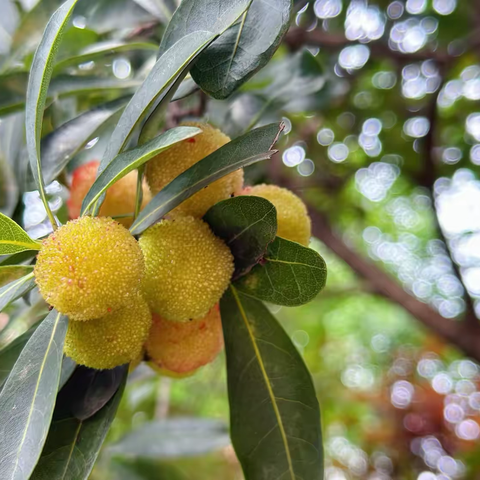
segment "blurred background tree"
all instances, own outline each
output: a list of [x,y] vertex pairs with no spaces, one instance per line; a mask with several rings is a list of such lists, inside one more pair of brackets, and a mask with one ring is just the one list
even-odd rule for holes
[[[184,98],[171,102],[165,126],[171,127],[186,119],[205,118],[233,137],[259,125],[280,119],[286,124],[279,154],[271,161],[248,168],[247,183],[274,182],[292,189],[309,203],[313,224],[313,244],[327,260],[329,271],[328,287],[309,306],[293,309],[283,308],[277,313],[312,371],[323,415],[327,479],[405,480],[480,479],[480,302],[480,70],[480,1],[468,0],[304,0],[295,2],[291,28],[271,63],[225,102],[208,99],[189,78],[181,85]],[[99,134],[109,130],[131,94],[152,67],[164,25],[176,7],[176,0],[98,0],[80,2],[58,57],[44,126],[46,157],[60,159],[66,168],[62,183],[49,184],[50,204],[60,220],[65,221],[70,174],[78,165],[101,157],[105,145]],[[190,378],[178,380],[159,377],[142,364],[130,381],[119,412],[92,479],[242,479],[242,474],[230,445],[226,428],[228,413],[223,356]],[[46,22],[60,0],[0,0],[0,211],[15,218],[35,238],[48,234],[48,220],[30,181],[24,150],[23,109],[29,64]],[[27,329],[47,307],[36,297],[20,300],[1,316],[0,348]],[[80,113],[85,115],[80,125],[73,121]]]

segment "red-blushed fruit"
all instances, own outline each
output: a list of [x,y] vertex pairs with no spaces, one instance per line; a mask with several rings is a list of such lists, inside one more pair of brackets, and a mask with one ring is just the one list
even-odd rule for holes
[[154,365],[164,371],[171,372],[175,374],[184,374],[192,372],[214,360],[223,347],[223,337],[219,306],[215,305],[204,318],[187,322],[178,322],[166,320],[157,315],[153,314],[153,321],[148,338],[145,344],[147,356]]
[[138,294],[145,269],[143,255],[138,243],[126,228],[110,218],[87,216],[68,222],[44,240],[34,269],[35,279],[41,294],[47,303],[72,320],[89,320],[99,318],[127,306]]
[[[217,129],[206,123],[190,122],[183,122],[181,126],[192,126],[202,129],[202,133],[175,145],[155,157],[147,163],[146,172],[146,178],[151,190],[154,195],[175,178],[193,165],[230,141],[230,138]],[[206,213],[208,209],[216,203],[240,192],[243,185],[243,170],[240,169],[223,177],[204,188],[182,203],[172,211],[172,215],[190,215],[200,219]]]
[[170,220],[164,220],[146,230],[139,239],[139,244],[144,254],[146,271],[142,286],[142,291],[152,311],[168,320],[183,322],[204,317],[219,300],[228,286],[234,269],[233,257],[227,245],[219,238],[215,236],[208,225],[201,220],[190,217],[178,217]]
[[[132,171],[124,177],[119,180],[108,189],[103,203],[99,212],[99,216],[108,216],[112,217],[124,215],[133,214],[135,206],[137,175],[137,171]],[[94,160],[80,166],[74,171],[70,191],[70,196],[67,202],[68,211],[70,219],[75,219],[79,217],[83,200],[96,178],[97,172],[100,162]],[[141,208],[144,208],[151,198],[150,191],[145,181],[143,184],[143,198]],[[133,216],[118,219],[116,220],[126,227],[130,227],[133,222]]]
[[109,369],[138,360],[143,349],[143,345],[149,333],[152,320],[148,305],[138,294],[135,298],[130,299],[129,305],[104,317],[85,322],[70,322],[67,332],[64,349],[65,353],[77,363],[95,369]]
[[305,246],[309,245],[311,234],[311,221],[305,205],[301,199],[288,189],[283,188],[273,185],[260,184],[252,187],[247,187],[242,190],[241,195],[247,195],[258,196],[266,199],[272,203],[275,207],[277,212],[277,235],[285,239],[297,242]]

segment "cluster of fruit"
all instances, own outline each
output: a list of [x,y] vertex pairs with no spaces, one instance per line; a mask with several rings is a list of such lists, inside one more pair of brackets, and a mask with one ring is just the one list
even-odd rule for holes
[[[35,265],[35,276],[40,292],[47,303],[70,318],[64,352],[78,363],[96,369],[108,369],[146,359],[156,369],[173,376],[186,376],[213,360],[223,347],[222,327],[218,302],[229,285],[234,269],[234,259],[227,245],[214,234],[202,218],[209,208],[220,201],[236,195],[256,195],[267,199],[277,208],[278,236],[307,245],[311,234],[310,220],[303,202],[290,191],[269,184],[243,188],[243,170],[238,170],[214,182],[178,206],[165,218],[145,231],[137,241],[127,229],[133,218],[125,215],[134,210],[137,173],[132,172],[112,186],[107,192],[98,217],[79,216],[81,203],[95,179],[98,162],[91,162],[78,168],[73,176],[68,207],[71,220],[44,240]],[[177,144],[147,163],[144,190],[144,204],[179,174],[229,141],[228,137],[208,124],[188,123],[201,129],[201,134]]]

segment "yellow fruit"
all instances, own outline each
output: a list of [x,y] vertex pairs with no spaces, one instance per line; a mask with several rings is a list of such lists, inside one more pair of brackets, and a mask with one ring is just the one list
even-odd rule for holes
[[223,347],[222,325],[218,306],[216,304],[204,318],[186,322],[176,322],[166,320],[157,315],[153,314],[153,323],[145,346],[148,358],[159,368],[177,374],[184,374],[192,372],[214,360]]
[[[108,216],[112,217],[120,215],[133,214],[135,207],[137,172],[132,171],[109,188],[106,193],[105,199],[99,211],[99,216]],[[68,211],[70,219],[75,219],[79,217],[83,200],[96,178],[98,167],[100,162],[96,161],[92,161],[79,167],[74,171],[70,191],[70,197],[67,202]],[[143,187],[143,198],[141,208],[144,208],[151,198],[151,194],[145,181]],[[130,227],[133,222],[133,217],[127,217],[125,218],[118,218],[117,221],[126,227]]]
[[127,305],[136,295],[140,288],[142,278],[145,270],[142,252],[133,236],[121,225],[110,218],[100,217],[82,217],[66,224],[53,233],[44,241],[38,256],[34,272],[37,285],[44,300],[60,312],[74,320],[88,320],[102,317]]
[[127,307],[98,319],[87,322],[70,322],[67,333],[64,348],[65,354],[73,359],[76,363],[95,369],[110,369],[136,360],[140,356],[151,325],[151,315],[148,306],[141,296],[137,295]]
[[[146,179],[154,195],[179,175],[196,163],[230,141],[230,138],[217,129],[206,123],[186,122],[182,126],[193,126],[202,129],[203,133],[179,143],[158,155],[146,164]],[[243,170],[240,169],[219,179],[195,194],[172,211],[173,215],[190,215],[200,219],[211,206],[240,192],[243,185]]]
[[233,256],[225,243],[214,235],[207,224],[201,220],[190,217],[179,217],[173,220],[164,220],[150,228],[140,237],[139,243],[145,258],[145,275],[142,286],[145,297],[151,309],[165,319],[175,321],[185,321],[204,317],[211,308],[217,303],[229,284],[234,269]]
[[241,195],[250,195],[262,197],[268,200],[276,207],[277,213],[277,235],[285,239],[297,242],[305,246],[309,245],[311,234],[311,221],[305,205],[302,200],[291,191],[287,189],[272,185],[261,184],[253,187],[247,187],[242,191]]

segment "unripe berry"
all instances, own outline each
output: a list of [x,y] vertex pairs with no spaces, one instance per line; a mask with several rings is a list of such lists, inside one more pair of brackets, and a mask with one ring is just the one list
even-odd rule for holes
[[263,197],[269,201],[275,206],[277,213],[277,235],[285,239],[297,242],[305,246],[309,245],[311,234],[311,221],[305,205],[301,199],[288,189],[283,188],[273,185],[260,184],[252,187],[246,187],[241,194]]
[[[175,178],[193,165],[230,141],[230,138],[217,129],[206,123],[186,122],[182,126],[192,126],[202,129],[203,133],[179,143],[166,150],[147,163],[146,172],[147,181],[153,194],[157,193]],[[198,192],[174,209],[173,213],[177,215],[191,215],[197,218],[201,218],[211,206],[240,192],[243,185],[243,170],[240,169],[219,179]]]
[[186,374],[194,371],[200,367],[212,362],[223,348],[223,337],[221,320],[218,306],[216,304],[204,318],[186,322],[174,322],[166,320],[157,315],[153,314],[153,323],[145,346],[148,357],[159,369],[176,374]]
[[121,225],[110,218],[100,217],[82,217],[66,224],[50,235],[44,242],[38,255],[34,273],[41,294],[47,303],[55,307],[58,311],[74,320],[88,320],[102,317],[125,306],[136,297],[145,270],[143,256],[138,244],[131,234]]
[[225,243],[214,235],[207,224],[201,220],[190,217],[179,217],[173,220],[163,220],[144,232],[139,241],[140,246],[144,254],[146,271],[142,286],[144,295],[152,310],[167,320],[176,321],[185,321],[204,317],[211,308],[217,303],[229,284],[234,269],[233,256]]
[[[122,215],[133,214],[135,207],[137,175],[137,171],[132,171],[124,177],[119,180],[108,189],[103,203],[99,212],[99,216],[108,216],[113,217]],[[80,215],[82,202],[95,180],[100,161],[91,161],[79,167],[74,171],[70,191],[70,196],[67,202],[68,211],[70,219],[77,219]],[[144,208],[151,198],[151,194],[145,181],[143,184],[143,196],[141,208]],[[116,220],[126,227],[130,227],[133,222],[133,216],[118,219]]]
[[71,357],[76,363],[95,369],[110,369],[134,361],[140,357],[141,353],[151,325],[151,315],[148,306],[141,296],[137,295],[126,307],[103,317],[86,322],[70,322],[66,336],[64,350],[67,356]]

